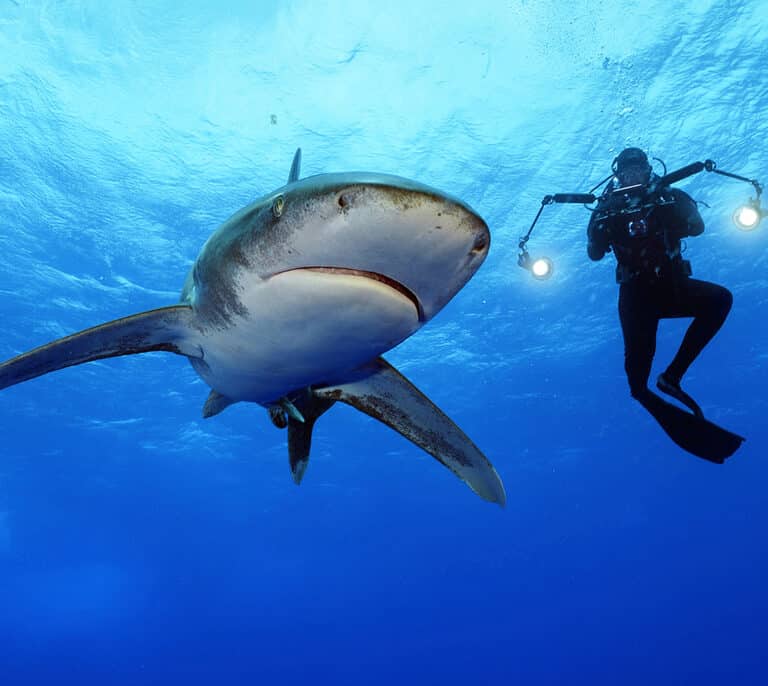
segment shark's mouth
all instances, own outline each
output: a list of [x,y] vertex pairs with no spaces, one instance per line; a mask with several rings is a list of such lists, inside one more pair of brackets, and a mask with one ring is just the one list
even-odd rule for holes
[[286,270],[273,274],[273,276],[299,271],[309,271],[329,274],[346,275],[367,278],[381,283],[389,287],[398,292],[409,300],[413,305],[416,310],[419,322],[424,322],[426,319],[422,305],[415,293],[399,281],[377,272],[349,268],[322,266],[310,266]]

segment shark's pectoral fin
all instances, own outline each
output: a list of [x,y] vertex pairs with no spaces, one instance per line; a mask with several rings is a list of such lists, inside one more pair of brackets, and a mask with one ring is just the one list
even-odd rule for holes
[[212,389],[204,405],[202,412],[203,418],[209,418],[218,414],[231,405],[238,402]]
[[489,501],[504,505],[506,500],[503,484],[493,466],[461,429],[407,379],[381,357],[359,370],[360,374],[357,380],[342,384],[313,389],[314,394],[319,397],[344,402],[386,424],[429,453],[463,480],[480,496]]
[[190,306],[177,305],[145,312],[109,322],[57,340],[20,355],[0,365],[0,389],[64,368],[99,359],[155,351],[166,351],[190,357],[200,357],[200,347],[195,343],[194,314]]
[[290,404],[296,410],[296,414],[286,411],[285,415],[288,426],[288,439],[289,461],[292,477],[296,485],[300,484],[307,467],[310,453],[312,433],[316,420],[334,404],[334,400],[318,397],[306,389],[297,397],[291,397]]

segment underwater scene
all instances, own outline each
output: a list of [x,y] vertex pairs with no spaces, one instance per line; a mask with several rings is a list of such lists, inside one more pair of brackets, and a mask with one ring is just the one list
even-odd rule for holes
[[621,3],[514,0],[472,3],[274,0],[223,3],[126,0],[0,0],[0,684],[148,685],[153,684],[627,684],[760,684],[768,681],[768,493],[768,257],[768,118],[768,0],[694,0]]

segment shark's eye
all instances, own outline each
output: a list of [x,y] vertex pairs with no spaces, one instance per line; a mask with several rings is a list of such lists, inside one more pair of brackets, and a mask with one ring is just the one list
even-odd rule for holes
[[284,207],[284,201],[283,196],[277,196],[274,200],[272,206],[272,212],[275,217],[278,218],[282,215]]

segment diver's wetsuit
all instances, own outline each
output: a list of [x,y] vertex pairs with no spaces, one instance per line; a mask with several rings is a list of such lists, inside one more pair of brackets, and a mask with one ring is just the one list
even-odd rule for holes
[[[620,284],[619,299],[619,313],[625,345],[625,368],[632,396],[638,398],[647,392],[647,384],[655,351],[658,322],[660,318],[693,317],[677,353],[663,375],[676,384],[722,325],[732,305],[732,296],[729,290],[716,284],[690,278],[690,264],[680,255],[680,239],[686,236],[695,236],[703,233],[704,225],[693,199],[681,190],[664,187],[649,193],[635,195],[612,193],[610,188],[602,197],[588,225],[588,255],[593,260],[599,260],[612,249],[617,259],[617,280]],[[651,188],[658,177],[653,176]]]

